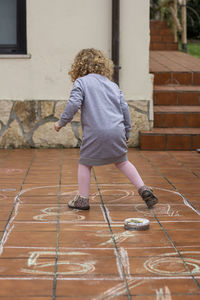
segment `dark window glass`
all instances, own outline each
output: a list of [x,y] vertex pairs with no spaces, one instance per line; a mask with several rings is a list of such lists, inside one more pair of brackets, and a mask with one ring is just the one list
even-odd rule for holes
[[26,54],[26,0],[0,0],[0,54]]

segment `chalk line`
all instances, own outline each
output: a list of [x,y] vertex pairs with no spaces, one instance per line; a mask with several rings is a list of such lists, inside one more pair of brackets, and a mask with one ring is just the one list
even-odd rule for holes
[[[101,277],[87,276],[85,275],[84,277],[80,276],[74,277],[66,277],[62,276],[60,277],[58,276],[57,280],[62,281],[89,281],[87,280],[96,281],[117,281],[121,280],[120,277]],[[181,276],[177,277],[173,276],[169,277],[170,276],[155,277],[151,276],[147,277],[136,276],[132,276],[128,279],[133,280],[143,280],[148,281],[153,280],[157,280],[157,281],[165,279],[166,280],[170,280],[191,279],[191,277],[189,276]],[[28,277],[29,276],[23,277],[13,277],[10,276],[6,277],[0,277],[0,281],[3,280],[53,280],[53,276],[45,277],[46,276]],[[200,276],[194,276],[198,279],[200,279]]]
[[168,287],[166,285],[163,290],[163,288],[158,289],[160,290],[156,289],[156,300],[172,300],[171,295],[171,293]]
[[[106,206],[102,207],[104,206],[100,205],[103,216],[106,224],[107,224],[107,220],[108,221],[111,223],[112,222],[110,216],[109,211]],[[107,217],[106,215],[107,213]]]
[[12,224],[14,220],[18,213],[18,209],[20,204],[19,203],[18,201],[17,203],[17,198],[15,198],[15,200],[14,204],[16,203],[14,210],[14,214],[11,218],[7,224],[1,239],[0,244],[0,257],[3,252],[4,245],[6,242],[14,227],[14,224]]
[[[149,250],[150,249],[174,249],[170,246],[147,246],[143,247],[137,246],[139,247],[126,247],[126,250],[132,250],[145,249]],[[115,248],[109,247],[105,248],[101,247],[102,248],[96,247],[91,248],[81,247],[83,248],[79,247],[58,247],[61,249],[66,249],[83,250],[95,250],[93,251],[100,250],[112,250]],[[55,249],[55,247],[41,247],[23,246],[6,246],[3,248],[14,249],[50,249]],[[200,245],[185,245],[187,246],[183,246],[183,248],[200,248]],[[145,256],[147,255],[142,255]]]
[[[121,266],[120,257],[119,259],[118,253],[116,249],[117,248],[114,248],[114,252],[116,257],[116,264],[120,278],[121,278],[122,281],[123,279],[123,272]],[[123,285],[124,287],[124,282]]]
[[129,279],[130,277],[130,266],[128,252],[122,247],[120,247],[120,254],[122,263],[124,267],[124,270],[126,274],[126,277],[127,275]]

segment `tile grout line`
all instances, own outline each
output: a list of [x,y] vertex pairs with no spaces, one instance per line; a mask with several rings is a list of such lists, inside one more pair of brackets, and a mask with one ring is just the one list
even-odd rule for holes
[[177,191],[178,191],[176,187],[167,177],[163,175],[161,171],[155,166],[154,165],[145,155],[140,153],[140,154],[153,168],[153,169],[157,171],[160,176],[164,179]]
[[116,255],[119,266],[123,279],[127,293],[128,299],[131,300],[132,298],[128,285],[124,268],[119,251],[118,246],[117,248],[117,243],[114,236],[110,222],[109,217],[107,213],[107,212],[103,199],[99,185],[97,179],[94,168],[93,166],[92,171],[93,169],[93,174],[96,184],[100,198],[103,211],[107,221],[109,230],[111,234],[111,237],[113,242]]
[[[20,191],[19,192],[15,198],[15,200],[11,211],[5,226],[0,240],[0,249],[1,250],[4,239],[6,232],[7,231],[9,227],[9,223],[12,218],[13,212],[14,212],[16,208],[18,203],[19,203],[19,198],[21,194],[23,187],[23,186],[30,171],[32,165],[36,157],[36,150],[35,150],[29,166],[27,171],[25,175],[22,183],[20,187]],[[0,251],[0,255],[1,255],[1,251]]]
[[200,176],[194,172],[189,168],[186,166],[185,165],[185,164],[180,161],[170,153],[167,154],[171,157],[171,158],[177,162],[183,167],[185,168],[183,169],[185,169],[198,178],[200,178]]
[[58,205],[57,222],[57,227],[56,244],[56,252],[55,263],[54,270],[53,287],[53,291],[52,300],[55,300],[56,298],[57,280],[58,261],[58,259],[59,244],[59,240],[60,222],[60,212],[61,206],[60,208],[61,192],[62,174],[63,155],[63,150],[62,148],[60,155],[60,170],[59,183],[58,200]]
[[170,237],[168,233],[164,227],[161,223],[153,210],[151,211],[152,215],[159,225],[164,233],[166,237],[178,255],[182,262],[187,272],[189,273],[193,280],[197,288],[200,289],[200,285],[198,281],[192,273],[190,269],[184,259],[180,252],[177,248],[176,246]]
[[[200,285],[198,281],[192,273],[186,263],[180,252],[177,248],[164,227],[159,220],[154,211],[155,210],[151,210],[151,213],[154,218],[157,222],[162,230],[164,234],[174,249],[180,258],[187,272],[189,273],[198,289],[200,289]],[[186,199],[185,198],[171,182],[165,177],[159,169],[155,166],[154,165],[144,154],[141,154],[149,163],[166,181],[174,187],[177,192],[183,196],[186,201],[190,204],[190,202]]]
[[[186,198],[176,187],[176,186],[172,184],[172,183],[167,177],[163,175],[161,171],[143,154],[141,154],[150,164],[160,175],[160,176],[168,182],[176,191],[177,192],[183,197],[184,201],[184,203],[186,203],[198,214],[199,214],[199,210],[187,199]],[[168,154],[169,156],[171,155],[169,154]],[[187,169],[186,166],[185,168]],[[172,157],[173,159],[173,156]],[[184,168],[184,165],[183,166]]]

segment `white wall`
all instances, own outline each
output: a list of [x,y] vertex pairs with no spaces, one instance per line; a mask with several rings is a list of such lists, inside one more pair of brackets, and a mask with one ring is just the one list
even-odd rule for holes
[[[0,99],[21,100],[64,100],[68,98],[70,90],[72,86],[68,75],[68,71],[75,55],[80,49],[88,47],[94,47],[104,51],[110,58],[111,52],[111,12],[112,0],[27,0],[27,35],[28,51],[31,55],[31,59],[3,58],[0,55]],[[152,86],[148,72],[149,46],[149,0],[121,0],[121,19],[120,64],[122,68],[120,72],[120,86],[124,93],[127,100],[151,99],[151,92]]]
[[152,98],[152,82],[151,77],[149,74],[149,44],[150,40],[149,25],[149,0],[121,0],[121,20],[120,51],[120,64],[122,68],[120,72],[120,86],[124,92],[126,100],[148,100]]

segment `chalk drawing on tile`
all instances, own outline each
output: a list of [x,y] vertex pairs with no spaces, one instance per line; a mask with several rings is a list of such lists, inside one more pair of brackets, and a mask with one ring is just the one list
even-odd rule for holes
[[[157,204],[154,209],[154,213],[156,213],[156,215],[166,215],[170,217],[176,216],[180,216],[180,215],[178,210],[174,210],[172,209],[170,204]],[[152,215],[149,211],[145,204],[135,204],[134,206],[136,210],[137,211],[143,214],[143,215],[147,215],[151,216]]]
[[6,192],[9,191],[16,191],[16,189],[12,188],[2,188],[4,189],[0,189],[0,191]]
[[1,173],[5,174],[9,174],[7,175],[12,174],[19,174],[23,172],[23,169],[19,169],[9,168],[0,168],[0,175]]
[[[30,253],[30,255],[28,259],[26,268],[21,268],[21,272],[37,275],[54,275],[55,273],[54,266],[55,268],[55,257],[57,253],[59,259],[57,263],[58,269],[57,275],[83,275],[91,273],[95,270],[95,266],[96,262],[91,260],[87,260],[87,259],[83,262],[76,262],[68,259],[71,257],[75,258],[77,256],[89,256],[89,254],[84,252],[65,252],[47,251],[35,251]],[[53,256],[53,259],[47,259],[47,256]],[[60,267],[63,270],[59,271]]]
[[6,196],[2,194],[0,194],[0,201],[3,200],[7,199],[7,196]]
[[156,300],[172,300],[171,293],[168,287],[166,285],[163,290],[163,288],[157,289],[156,290]]
[[188,200],[184,197],[184,195],[176,191],[165,189],[163,188],[153,187],[151,188],[159,190],[164,191],[175,194],[181,197],[183,201],[184,205],[188,207],[192,210],[197,214],[200,215],[200,211],[194,207],[194,206],[190,204]]
[[69,192],[62,192],[61,194],[62,198],[64,196],[68,196],[69,195],[73,197],[77,195],[78,194],[78,190],[73,190]]
[[[133,196],[134,193],[132,192],[120,189],[101,189],[101,193],[103,197],[108,196],[113,197],[114,194],[114,199],[110,200],[109,199],[109,203],[114,203],[120,200],[124,200],[125,199],[129,196]],[[99,198],[99,193],[95,193],[91,195],[91,201],[95,201],[98,196]],[[111,187],[113,187],[112,184]],[[105,194],[108,193],[107,195]],[[120,196],[118,195],[121,194]]]
[[177,256],[177,253],[167,253],[154,257],[152,257],[146,261],[145,260],[144,266],[146,270],[152,273],[160,275],[170,276],[177,275],[177,276],[184,275],[190,275],[190,272],[194,274],[200,274],[200,259],[196,258],[192,258],[192,255],[200,255],[200,251],[180,251],[181,255],[191,255],[191,257],[184,257],[184,261],[188,266],[190,270],[191,271],[186,270],[186,269],[181,258]]
[[[116,234],[113,234],[114,237],[116,242],[119,244],[123,242],[128,238],[133,237],[135,235],[133,231],[124,231],[124,232]],[[113,243],[113,241],[112,236],[111,238],[107,240],[107,241],[100,244],[100,246],[112,245]],[[97,232],[96,236],[101,237],[108,237],[106,236],[110,237],[111,236],[110,234],[98,233]]]
[[124,249],[126,248],[120,247],[120,251],[119,251],[120,253],[121,261],[123,265],[124,269],[124,271],[127,277],[130,278],[131,276],[130,271],[130,267],[129,258],[127,250]]
[[107,222],[111,223],[112,222],[112,218],[111,220],[109,209],[105,206],[107,205],[102,206],[101,204],[100,208],[101,206],[102,213],[104,217],[105,222],[107,223]]
[[[34,216],[33,219],[37,221],[46,221],[57,220],[58,211],[58,207],[49,207],[41,210],[42,214]],[[84,220],[85,218],[85,216],[76,213],[76,212],[80,211],[76,209],[68,211],[67,211],[65,207],[61,207],[59,212],[59,216],[66,216],[68,221],[70,218],[71,220],[76,221]]]
[[[117,297],[118,296],[125,294],[127,291],[123,282],[118,284],[113,287],[102,293],[98,296],[94,298],[91,299],[93,300],[109,300]],[[133,289],[138,286],[146,282],[146,280],[138,279],[133,278],[135,279],[128,279],[127,282],[129,289],[129,290]]]
[[[13,223],[16,216],[17,216],[20,203],[18,202],[16,202],[15,209],[14,207],[13,215],[10,219],[6,226],[3,234],[0,241],[0,256],[3,252],[4,245],[8,239],[9,236],[14,228],[14,224]],[[14,200],[17,201],[16,199]]]

